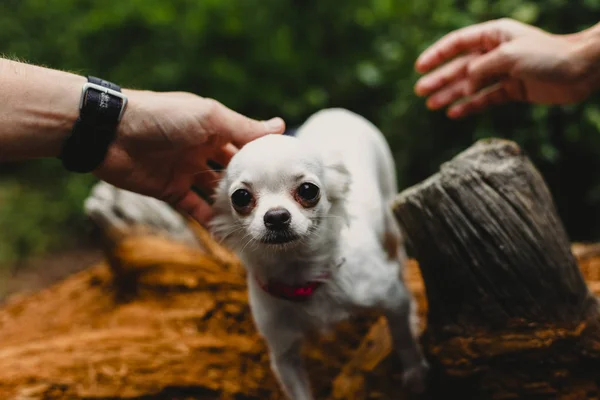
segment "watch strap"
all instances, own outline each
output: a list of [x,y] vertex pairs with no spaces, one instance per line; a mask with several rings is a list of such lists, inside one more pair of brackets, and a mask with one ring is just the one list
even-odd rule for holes
[[88,84],[83,86],[80,104],[80,114],[72,129],[71,135],[66,139],[59,157],[66,169],[73,172],[86,173],[94,170],[102,163],[108,151],[110,145],[115,139],[117,127],[126,104],[126,98],[120,92],[121,88],[116,84],[94,77],[88,77]]

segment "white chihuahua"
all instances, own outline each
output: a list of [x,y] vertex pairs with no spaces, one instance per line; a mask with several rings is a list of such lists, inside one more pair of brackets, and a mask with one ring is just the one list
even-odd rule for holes
[[383,136],[375,126],[362,117],[344,109],[327,109],[314,114],[299,128],[296,137],[271,135],[256,140],[246,145],[233,157],[216,191],[215,200],[216,215],[212,222],[212,232],[238,254],[248,272],[249,298],[254,321],[269,347],[272,369],[288,397],[295,400],[313,399],[310,384],[300,356],[301,343],[306,333],[313,329],[324,329],[350,316],[354,310],[379,307],[385,313],[395,346],[404,368],[404,383],[411,391],[422,392],[428,367],[416,340],[411,320],[412,300],[401,277],[405,256],[399,228],[391,211],[391,200],[397,192],[393,159]]

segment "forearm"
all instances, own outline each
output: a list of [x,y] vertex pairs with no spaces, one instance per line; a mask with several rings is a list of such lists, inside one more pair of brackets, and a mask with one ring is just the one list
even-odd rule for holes
[[62,144],[69,134],[79,114],[79,103],[82,85],[87,81],[84,77],[69,73],[30,65],[0,58],[0,161],[17,160],[44,157],[54,157],[59,155]]

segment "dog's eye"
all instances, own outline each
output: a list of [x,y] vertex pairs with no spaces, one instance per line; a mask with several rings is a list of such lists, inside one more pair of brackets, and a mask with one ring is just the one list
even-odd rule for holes
[[248,190],[244,189],[237,189],[231,196],[231,201],[234,208],[239,212],[247,212],[252,205],[253,201],[253,196]]
[[317,204],[319,200],[320,196],[320,192],[319,187],[314,184],[306,182],[302,184],[297,188],[296,193],[296,199],[302,206],[307,207],[311,207]]

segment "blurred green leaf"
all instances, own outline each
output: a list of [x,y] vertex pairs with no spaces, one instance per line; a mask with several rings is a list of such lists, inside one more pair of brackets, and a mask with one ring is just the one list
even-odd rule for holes
[[529,24],[534,24],[539,16],[540,8],[537,3],[527,2],[521,4],[511,13],[511,17],[522,22]]

